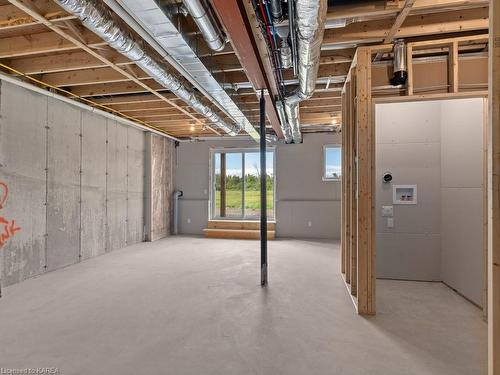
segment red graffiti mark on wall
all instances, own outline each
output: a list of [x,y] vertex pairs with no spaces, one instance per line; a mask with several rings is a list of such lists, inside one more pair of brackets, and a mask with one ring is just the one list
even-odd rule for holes
[[0,183],[0,209],[2,209],[5,202],[6,202],[8,195],[8,187],[5,183],[1,182]]
[[[21,230],[21,228],[15,225],[15,219],[9,220],[2,216],[0,216],[0,247],[1,249],[8,240],[15,235],[15,233]],[[8,186],[4,183],[0,181],[0,210],[3,209],[5,203],[6,203],[8,196]],[[1,229],[3,225],[3,231]]]

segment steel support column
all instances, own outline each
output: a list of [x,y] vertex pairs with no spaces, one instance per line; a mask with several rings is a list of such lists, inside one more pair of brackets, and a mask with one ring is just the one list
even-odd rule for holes
[[261,255],[261,286],[266,286],[268,282],[267,246],[267,178],[266,155],[266,139],[265,116],[265,105],[264,90],[261,90],[260,101],[259,100],[260,108],[260,148],[261,194],[261,204],[260,227]]

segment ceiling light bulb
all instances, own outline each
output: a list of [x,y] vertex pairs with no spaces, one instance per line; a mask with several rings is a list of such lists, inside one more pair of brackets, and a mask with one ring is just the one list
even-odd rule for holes
[[191,131],[195,131],[195,126],[193,125],[191,125],[190,129]]

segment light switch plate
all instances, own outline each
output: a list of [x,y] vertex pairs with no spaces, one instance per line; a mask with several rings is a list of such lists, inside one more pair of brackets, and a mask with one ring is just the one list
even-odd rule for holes
[[387,227],[390,228],[394,228],[394,219],[392,217],[388,217],[387,220]]
[[393,207],[392,205],[388,206],[382,206],[382,217],[392,217],[394,216]]

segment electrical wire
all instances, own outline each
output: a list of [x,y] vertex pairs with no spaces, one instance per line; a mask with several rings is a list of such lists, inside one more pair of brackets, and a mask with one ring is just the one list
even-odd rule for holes
[[265,38],[267,46],[270,51],[270,59],[274,69],[273,70],[274,76],[279,88],[279,97],[283,97],[285,93],[285,88],[280,57],[280,53],[278,45],[277,34],[272,18],[269,7],[268,0],[252,0],[255,12],[259,21],[259,25]]

